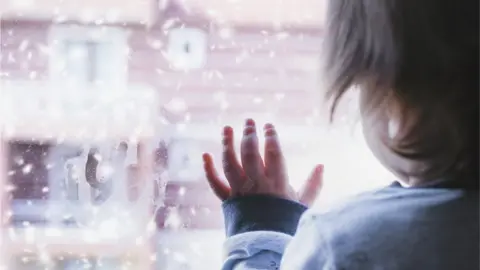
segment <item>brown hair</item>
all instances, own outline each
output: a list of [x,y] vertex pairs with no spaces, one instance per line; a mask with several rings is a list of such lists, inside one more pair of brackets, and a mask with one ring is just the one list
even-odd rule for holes
[[467,174],[470,180],[478,183],[479,121],[478,114],[479,94],[479,13],[478,0],[460,0],[455,2],[447,0],[329,0],[324,42],[325,77],[328,91],[327,96],[332,102],[331,110],[332,118],[340,98],[353,86],[357,86],[366,98],[369,115],[381,114],[390,115],[398,121],[400,132],[385,143],[395,153],[410,160],[423,163],[422,170],[410,173],[428,181],[451,173],[456,177]]

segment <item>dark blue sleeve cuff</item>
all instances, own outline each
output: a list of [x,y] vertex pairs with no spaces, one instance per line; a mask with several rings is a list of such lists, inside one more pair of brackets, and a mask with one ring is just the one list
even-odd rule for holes
[[225,226],[227,237],[246,232],[263,230],[281,232],[291,235],[295,234],[301,216],[307,209],[307,207],[299,203],[289,200],[267,195],[249,195],[226,200],[223,204],[223,210],[225,221]]

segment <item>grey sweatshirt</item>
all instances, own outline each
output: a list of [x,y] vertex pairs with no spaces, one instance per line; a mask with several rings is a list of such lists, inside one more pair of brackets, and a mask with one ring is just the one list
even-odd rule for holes
[[421,188],[404,188],[396,183],[389,187],[357,196],[338,208],[326,213],[321,213],[312,208],[304,213],[306,208],[298,203],[269,196],[252,196],[236,198],[225,202],[224,207],[227,234],[228,238],[224,246],[226,258],[223,269],[271,269],[300,270],[326,269],[345,270],[365,269],[410,270],[418,269],[447,270],[479,270],[479,189],[466,189],[449,185],[439,184]]

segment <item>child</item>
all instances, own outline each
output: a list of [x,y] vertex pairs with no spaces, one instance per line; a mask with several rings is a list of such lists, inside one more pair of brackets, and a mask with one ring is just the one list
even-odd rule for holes
[[306,191],[298,197],[290,188],[279,143],[273,125],[265,125],[266,143],[264,161],[259,154],[254,120],[247,120],[241,147],[241,163],[236,159],[233,146],[233,130],[227,126],[224,130],[224,170],[229,186],[223,183],[215,172],[210,155],[204,154],[205,171],[213,191],[223,200],[227,235],[226,247],[227,257],[223,269],[386,269],[390,270],[403,269],[479,269],[479,218],[478,163],[479,41],[478,0],[461,0],[456,2],[441,0],[330,0],[324,39],[325,80],[328,87],[327,95],[333,102],[331,113],[344,93],[354,86],[360,90],[360,110],[363,128],[367,143],[380,162],[398,176],[401,184],[397,182],[386,188],[358,196],[342,207],[326,214],[318,214],[313,208],[303,215],[307,204],[313,200],[322,182],[323,166],[318,166],[307,183]]

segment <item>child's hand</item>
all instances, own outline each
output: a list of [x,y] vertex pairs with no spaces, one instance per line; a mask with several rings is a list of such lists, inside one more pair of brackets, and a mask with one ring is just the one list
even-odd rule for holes
[[272,124],[266,124],[264,128],[265,140],[264,162],[259,152],[258,139],[254,120],[250,119],[246,121],[241,147],[241,164],[237,159],[234,148],[233,141],[233,129],[230,127],[225,127],[223,133],[223,167],[224,173],[228,181],[229,186],[222,181],[218,175],[215,169],[212,158],[208,153],[203,155],[205,173],[209,183],[214,192],[222,201],[232,197],[247,195],[258,194],[274,195],[279,197],[296,201],[309,205],[314,201],[321,187],[323,178],[323,165],[316,166],[313,172],[307,181],[304,190],[298,195],[289,184],[284,159],[278,139],[276,130]]

